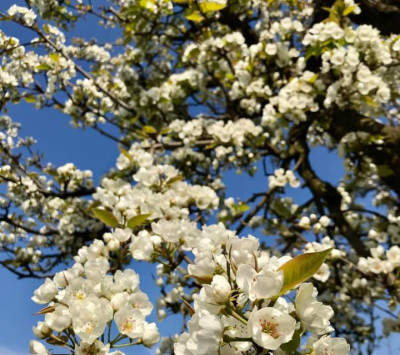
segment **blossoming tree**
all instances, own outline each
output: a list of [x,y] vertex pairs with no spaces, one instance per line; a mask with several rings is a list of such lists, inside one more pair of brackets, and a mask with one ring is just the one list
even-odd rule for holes
[[[131,354],[140,346],[159,348],[156,354],[347,354],[352,349],[371,354],[380,336],[400,329],[396,310],[400,296],[400,208],[400,132],[399,128],[400,70],[399,10],[394,2],[279,0],[104,0],[96,8],[91,0],[25,0],[25,6],[14,5],[0,15],[1,20],[19,26],[24,41],[0,30],[1,67],[0,198],[0,265],[21,277],[43,278],[43,284],[33,294],[41,320],[33,330],[37,339],[30,343],[31,354]],[[61,166],[46,164],[32,148],[35,140],[19,136],[19,125],[7,115],[7,108],[23,100],[37,108],[51,107],[68,115],[74,127],[96,130],[118,144],[121,156],[96,187],[90,171],[80,171],[72,163]],[[156,265],[155,287],[160,289],[157,311],[159,322],[170,313],[182,314],[183,332],[160,340],[157,324],[146,320],[154,308],[147,295],[139,289],[139,275],[132,269],[131,260],[140,260]],[[310,159],[310,152],[320,145],[338,153],[344,162],[345,174],[337,186],[320,178]],[[253,176],[257,170],[265,175],[267,189],[256,186],[246,199],[226,195],[225,173],[232,170]],[[98,39],[72,38],[70,29],[88,18],[96,19],[98,25],[116,37],[107,44]],[[300,205],[289,196],[294,189],[306,190],[310,198]],[[383,328],[377,325],[376,312],[384,313]],[[69,267],[62,271],[53,270],[65,261]],[[266,243],[266,236],[275,236],[274,243]]]

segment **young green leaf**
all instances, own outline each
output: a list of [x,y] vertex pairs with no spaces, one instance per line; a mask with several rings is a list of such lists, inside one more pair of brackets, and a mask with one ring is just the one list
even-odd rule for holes
[[206,13],[211,12],[213,12],[221,10],[227,6],[227,4],[222,2],[210,1],[201,1],[200,4],[201,11]]
[[300,328],[294,332],[292,339],[288,342],[281,345],[280,349],[281,349],[287,354],[295,354],[297,349],[298,349],[301,344],[301,337],[304,332],[304,329]]
[[35,96],[30,95],[26,95],[25,97],[24,95],[24,100],[28,103],[35,103],[36,101],[36,100]]
[[175,183],[176,182],[178,182],[184,180],[184,177],[181,175],[177,175],[177,176],[170,178],[167,180],[166,180],[165,184],[167,185],[171,185]]
[[130,162],[132,159],[132,158],[127,150],[125,149],[121,146],[119,148],[121,154],[124,155]]
[[282,270],[284,274],[284,280],[282,288],[277,297],[289,291],[299,284],[303,282],[312,276],[318,271],[325,259],[329,254],[333,248],[331,248],[324,251],[311,253],[306,253],[298,256],[290,260],[281,266],[278,270]]
[[145,125],[142,130],[144,130],[142,131],[148,134],[153,134],[157,133],[157,130],[153,127],[149,125]]
[[113,228],[117,227],[119,223],[116,217],[109,211],[97,208],[93,208],[92,211],[96,218],[97,218],[105,224]]
[[194,22],[198,23],[204,20],[204,16],[202,16],[200,12],[196,10],[197,11],[194,11],[187,13],[185,17],[189,20]]
[[129,219],[127,223],[127,227],[132,229],[144,223],[149,218],[151,214],[149,213],[147,214],[143,214],[135,216]]
[[37,66],[36,69],[36,70],[41,71],[45,71],[51,69],[51,67],[47,64],[41,64]]
[[394,175],[394,171],[387,165],[377,165],[377,171],[379,176],[382,177],[387,177],[393,175]]
[[347,16],[354,12],[354,11],[357,7],[357,5],[352,5],[354,6],[350,6],[346,8],[343,12],[343,16]]
[[60,55],[57,53],[50,53],[49,56],[51,60],[58,63],[60,59]]

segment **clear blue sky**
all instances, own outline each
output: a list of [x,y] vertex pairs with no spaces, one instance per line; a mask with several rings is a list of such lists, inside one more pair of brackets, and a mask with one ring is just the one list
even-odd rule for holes
[[[37,111],[32,106],[25,104],[10,106],[10,115],[14,120],[22,123],[22,136],[30,135],[38,140],[37,149],[45,154],[45,160],[58,165],[73,161],[80,169],[89,169],[93,171],[96,182],[111,167],[115,165],[118,149],[115,143],[91,130],[82,131],[72,128],[69,123],[68,117],[50,109]],[[0,293],[0,355],[23,355],[28,354],[28,341],[34,338],[31,327],[44,317],[32,315],[41,308],[30,300],[34,291],[43,281],[30,279],[18,280],[8,271],[0,268],[0,278],[3,289]],[[343,175],[343,167],[335,153],[329,153],[323,149],[318,149],[313,152],[311,157],[321,177],[334,183],[338,182]],[[247,197],[253,190],[254,186],[260,186],[260,192],[266,185],[266,180],[262,173],[258,174],[252,180],[245,175],[238,176],[233,172],[228,172],[226,180],[228,187],[228,195]],[[140,263],[134,267],[141,274],[141,288],[148,293],[154,302],[158,296],[157,289],[154,288],[151,276],[153,268]],[[174,333],[180,326],[180,322],[176,318],[160,324],[161,333],[165,335]],[[76,28],[75,32],[80,35],[84,33],[88,36],[98,35],[98,30],[94,31],[92,25],[88,22]],[[0,0],[0,11],[3,12],[15,3],[22,5],[24,1]],[[399,349],[398,342],[389,350],[389,341],[384,341],[381,349],[386,353],[395,354],[394,347]],[[297,190],[293,192],[296,199],[304,200],[308,194]],[[149,354],[146,350],[136,352],[137,349],[126,349],[126,354]],[[0,29],[6,29],[4,23],[0,23]],[[102,34],[103,40],[107,40],[107,34]],[[94,5],[100,1],[93,1]],[[11,28],[16,31],[17,27]]]

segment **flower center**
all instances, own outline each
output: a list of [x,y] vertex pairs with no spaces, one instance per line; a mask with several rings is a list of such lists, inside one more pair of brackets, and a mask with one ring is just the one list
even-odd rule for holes
[[262,331],[268,334],[273,338],[275,339],[279,338],[280,334],[278,332],[278,324],[265,320],[259,319],[259,323],[262,328]]
[[96,327],[97,323],[98,322],[93,321],[89,321],[84,325],[83,329],[84,328],[85,333],[90,334],[91,334],[94,328]]
[[121,326],[121,330],[124,332],[132,332],[134,328],[134,326],[135,320],[130,319],[126,319]]
[[85,299],[87,295],[86,294],[86,293],[81,290],[80,290],[75,293],[75,297],[80,300],[81,300]]
[[333,350],[328,348],[325,348],[322,353],[322,355],[331,355],[333,354]]
[[99,354],[99,350],[101,350],[95,345],[97,344],[92,344],[87,347],[82,349],[83,353],[83,354],[90,355],[95,355]]

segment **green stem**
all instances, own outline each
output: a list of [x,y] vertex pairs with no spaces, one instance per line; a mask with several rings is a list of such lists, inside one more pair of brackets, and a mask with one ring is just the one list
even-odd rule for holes
[[137,342],[135,343],[122,344],[118,345],[113,345],[112,348],[120,348],[134,345],[138,345],[139,343]]
[[108,341],[106,342],[110,343],[111,337],[111,330],[112,322],[111,320],[108,324]]
[[112,348],[114,344],[123,339],[127,337],[127,336],[122,334],[118,334],[114,340],[110,343],[110,344]]
[[243,341],[247,342],[251,342],[254,340],[250,337],[233,337],[226,335],[223,336],[223,341],[227,343],[234,342]]
[[225,309],[227,314],[232,316],[238,320],[242,323],[246,325],[247,325],[248,322],[247,319],[246,319],[232,308],[231,309],[228,305]]

